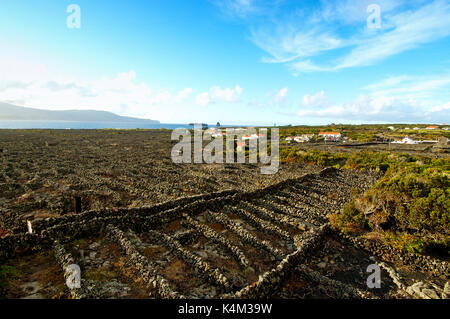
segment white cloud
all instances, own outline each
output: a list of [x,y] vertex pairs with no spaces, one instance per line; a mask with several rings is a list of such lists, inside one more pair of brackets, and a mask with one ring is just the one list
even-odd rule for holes
[[269,102],[269,106],[281,106],[286,104],[287,102],[288,88],[286,87],[281,89],[273,96],[273,97],[271,101]]
[[175,102],[178,103],[183,101],[188,98],[189,95],[193,92],[192,88],[186,88],[178,92],[177,96],[175,98]]
[[238,102],[243,90],[239,85],[236,85],[234,89],[230,88],[221,89],[220,87],[216,86],[212,87],[209,92],[204,92],[196,96],[196,100],[197,104],[203,106],[219,101],[230,103],[234,103]]
[[300,116],[317,117],[358,120],[356,119],[367,120],[375,120],[388,121],[393,119],[393,115],[397,120],[399,117],[405,119],[414,116],[415,109],[410,105],[406,105],[397,101],[384,97],[376,98],[372,98],[362,95],[353,101],[341,104],[342,105],[333,105],[321,108],[316,108],[308,110],[301,110],[297,113]]
[[154,103],[152,104],[169,104],[172,100],[172,95],[167,90],[163,90],[158,93],[157,94],[152,102]]
[[423,99],[436,97],[445,98],[450,97],[450,74],[436,74],[438,75],[424,76],[416,76],[404,75],[389,77],[378,82],[369,85],[363,88],[364,89],[369,91],[372,95],[379,96],[395,96],[403,99],[412,98],[416,99],[421,98]]
[[250,100],[247,104],[249,107],[266,108],[278,107],[287,105],[289,101],[288,100],[288,93],[289,91],[288,87],[284,87],[277,91],[271,92],[267,92],[264,97],[263,99],[254,99]]
[[324,91],[321,91],[311,95],[307,94],[303,97],[298,115],[302,117],[325,118],[346,121],[351,120],[387,122],[441,122],[450,120],[450,74],[439,74],[435,75],[421,76],[404,75],[392,76],[366,86],[362,89],[368,92],[351,101],[338,104],[329,100]]
[[322,10],[315,13],[317,21],[319,19],[329,22],[338,22],[344,24],[356,24],[366,21],[369,14],[367,11],[368,6],[372,4],[376,4],[380,6],[381,12],[384,14],[388,14],[402,6],[406,3],[424,2],[420,0],[379,0],[375,1],[371,0],[341,0],[339,1],[333,0],[322,1],[323,6]]
[[263,57],[263,62],[272,63],[285,63],[294,61],[298,59],[317,55],[323,52],[339,48],[344,45],[343,40],[338,37],[319,30],[322,27],[313,27],[300,31],[289,24],[288,26],[277,26],[276,34],[270,34],[270,31],[252,30],[252,39],[255,44],[265,51],[269,53],[272,57]]
[[399,76],[392,76],[375,83],[373,83],[364,87],[365,89],[374,90],[378,90],[382,89],[391,88],[392,86],[396,86],[398,85],[414,79],[414,77],[410,76],[401,75]]
[[[43,64],[35,63],[30,59],[22,60],[18,58],[5,56],[5,59],[0,59],[0,101],[23,106],[54,110],[62,110],[75,109],[84,110],[91,109],[107,111],[122,115],[156,119],[166,121],[172,121],[174,117],[193,92],[193,88],[187,87],[176,92],[162,88],[158,89],[152,88],[143,82],[139,82],[135,71],[122,72],[113,77],[106,76],[92,80],[80,80],[69,77],[62,76],[54,72],[50,72]],[[233,88],[222,88],[218,86],[214,86],[207,92],[202,93],[193,98],[198,105],[203,106],[218,102],[234,103],[239,102],[244,89],[237,85]]]
[[429,108],[424,102],[420,102],[413,99],[404,100],[392,97],[380,96],[373,96],[361,95],[353,101],[337,104],[330,103],[323,106],[319,106],[314,103],[310,103],[317,94],[307,99],[308,104],[315,107],[304,107],[297,113],[300,117],[317,118],[326,118],[331,120],[356,121],[391,122],[437,122],[448,121],[450,118],[450,103],[440,106]]
[[230,1],[224,0],[226,1],[218,1],[218,3],[222,8],[223,10],[228,12],[229,14],[233,14],[241,16],[244,16],[249,13],[255,10],[253,4],[255,3],[251,0],[228,0]]
[[247,18],[251,16],[266,14],[268,10],[268,7],[273,10],[278,4],[279,0],[215,0],[216,5],[228,16],[233,17],[243,18]]
[[446,1],[434,1],[415,10],[402,12],[394,15],[385,17],[386,22],[386,26],[381,34],[373,36],[368,39],[361,39],[356,48],[351,51],[347,56],[343,57],[335,67],[335,69],[339,69],[363,65],[370,65],[386,58],[440,38],[447,37],[450,33],[450,4]]
[[[168,106],[178,103],[188,97],[192,89],[188,88],[182,90],[174,97],[167,89],[155,90],[144,83],[137,81],[136,71],[132,70],[120,73],[113,77],[103,77],[99,79],[90,81],[81,81],[50,74],[44,66],[39,67],[29,64],[31,71],[23,80],[17,79],[18,75],[2,73],[9,70],[1,63],[0,68],[0,101],[8,102],[17,105],[54,110],[81,109],[82,110],[91,109],[108,111],[123,115],[157,119],[166,118]],[[14,64],[14,68],[20,66]]]
[[277,93],[276,98],[283,99],[287,96],[288,90],[288,88],[286,87],[284,88],[283,88]]
[[235,85],[237,86],[233,89],[228,88],[222,89],[221,88],[216,86],[212,88],[210,93],[212,98],[220,100],[226,102],[231,102],[231,103],[239,101],[239,98],[243,91],[243,89],[237,85]]
[[446,103],[447,104],[432,107],[431,111],[434,112],[438,112],[446,110],[450,110],[450,102]]
[[374,1],[368,0],[357,1],[352,0],[340,1],[323,0],[315,11],[306,11],[301,8],[294,10],[289,10],[290,13],[268,18],[263,23],[255,22],[250,27],[251,39],[255,44],[270,55],[262,58],[263,62],[287,64],[295,74],[301,72],[313,72],[334,71],[347,68],[372,65],[387,58],[422,45],[450,35],[450,2],[443,0],[436,0],[428,2],[420,0],[409,1],[401,0],[394,1],[382,0],[374,2],[381,7],[381,13],[382,25],[381,29],[367,29],[366,20],[370,14],[365,10]]
[[328,101],[327,100],[327,96],[326,98],[325,93],[323,90],[313,95],[308,95],[308,94],[303,96],[302,105],[306,107],[312,106],[316,107],[320,106],[324,106]]
[[205,93],[201,93],[196,96],[196,103],[201,106],[205,106],[210,104],[212,101],[209,93],[207,92],[203,92]]

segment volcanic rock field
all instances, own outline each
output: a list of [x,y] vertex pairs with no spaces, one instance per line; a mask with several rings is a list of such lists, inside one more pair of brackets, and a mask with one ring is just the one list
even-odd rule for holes
[[[2,163],[0,174],[0,204],[1,209],[0,260],[18,270],[19,274],[11,288],[0,293],[7,298],[384,298],[415,298],[427,293],[446,294],[442,288],[424,286],[408,293],[408,287],[418,280],[432,278],[439,283],[448,275],[448,263],[422,260],[419,256],[387,251],[385,247],[371,245],[343,235],[330,226],[326,215],[339,212],[343,205],[351,199],[352,193],[365,191],[378,180],[378,174],[291,164],[282,165],[276,175],[261,175],[257,165],[219,164],[208,165],[174,164],[170,158],[171,143],[169,131],[0,131],[0,159]],[[366,268],[376,262],[382,265],[382,286],[378,289],[368,289]],[[80,289],[66,287],[67,268],[73,264],[80,265],[82,282]],[[75,197],[81,204],[81,211],[76,211]]]

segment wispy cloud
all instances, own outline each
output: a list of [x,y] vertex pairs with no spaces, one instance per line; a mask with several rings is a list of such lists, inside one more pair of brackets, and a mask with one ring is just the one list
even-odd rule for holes
[[385,16],[386,25],[380,33],[366,38],[357,39],[358,44],[349,54],[341,58],[333,68],[339,69],[363,65],[370,65],[376,62],[397,54],[417,47],[421,45],[450,35],[450,3],[447,1],[435,1],[416,9]]
[[[368,6],[374,2],[369,0],[353,1],[348,0],[340,1],[322,0],[319,5],[308,11],[298,6],[291,10],[280,10],[281,14],[277,16],[272,15],[262,23],[250,21],[250,39],[269,55],[262,57],[262,62],[286,64],[294,73],[333,71],[354,67],[371,65],[395,55],[418,47],[422,45],[450,35],[450,2],[443,0],[426,1],[418,0],[379,0],[375,2],[381,9],[381,19],[382,23],[380,29],[371,29],[367,27],[366,21],[370,14],[367,10]],[[249,7],[252,1],[243,1],[247,4],[238,6],[242,10]],[[240,1],[231,1],[236,7]]]
[[218,5],[226,14],[239,16],[240,17],[244,17],[249,14],[254,12],[257,11],[254,1],[250,0],[231,0],[229,1],[215,1],[216,5]]
[[284,0],[212,0],[227,16],[241,18],[245,19],[254,16],[267,15],[276,8],[279,4],[284,2]]
[[368,85],[362,88],[374,96],[388,96],[406,99],[428,99],[433,98],[444,99],[450,99],[450,73],[443,73],[443,74],[423,76],[412,76],[408,75],[392,76],[375,83]]

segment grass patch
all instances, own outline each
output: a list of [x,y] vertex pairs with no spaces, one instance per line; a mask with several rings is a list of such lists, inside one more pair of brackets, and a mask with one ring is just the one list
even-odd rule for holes
[[14,281],[19,275],[19,271],[15,267],[10,265],[4,264],[5,265],[0,265],[0,295],[2,295],[4,290],[8,290],[11,286],[12,281]]

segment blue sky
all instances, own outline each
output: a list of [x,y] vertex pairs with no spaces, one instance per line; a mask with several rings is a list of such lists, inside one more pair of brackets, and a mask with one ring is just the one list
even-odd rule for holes
[[[321,124],[332,123],[421,122],[438,123],[450,121],[450,1],[396,0],[294,1],[284,0],[262,1],[250,0],[135,1],[71,0],[1,0],[0,8],[0,101],[26,106],[48,109],[94,109],[111,111],[119,114],[159,120],[166,123],[202,122],[232,124]],[[81,28],[67,28],[68,16],[67,8],[71,3],[80,7]],[[379,8],[380,28],[376,28],[374,16]]]

